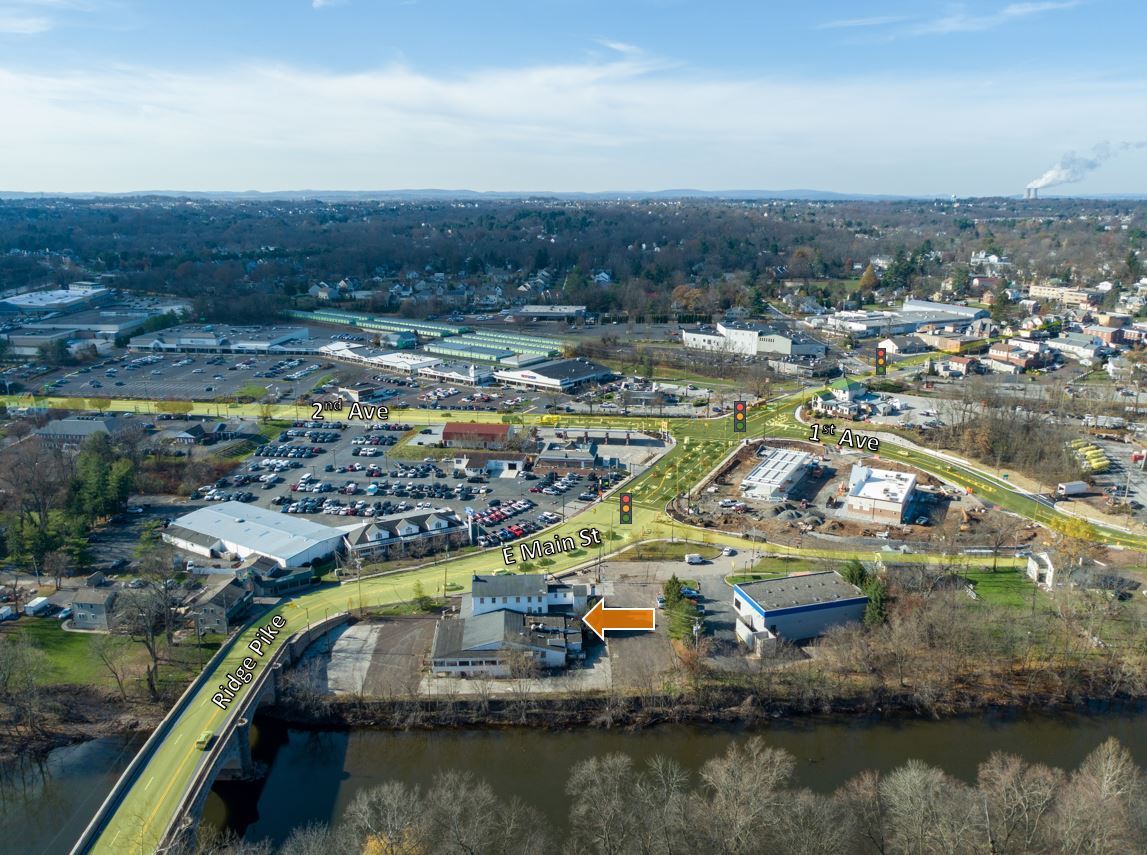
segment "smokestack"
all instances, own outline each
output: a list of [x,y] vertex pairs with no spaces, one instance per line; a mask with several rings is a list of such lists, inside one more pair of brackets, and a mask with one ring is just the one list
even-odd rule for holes
[[1032,193],[1031,188],[1025,188],[1025,197],[1023,197],[1027,200],[1030,200],[1031,198]]
[[1038,195],[1039,189],[1038,187],[1036,188],[1032,188],[1032,194],[1031,198],[1034,199],[1039,199]]

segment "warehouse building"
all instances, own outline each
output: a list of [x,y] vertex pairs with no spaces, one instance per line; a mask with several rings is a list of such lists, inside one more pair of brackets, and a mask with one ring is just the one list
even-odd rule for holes
[[437,623],[431,650],[432,671],[436,676],[493,677],[527,676],[532,670],[556,670],[565,668],[568,663],[583,657],[583,639],[580,619],[563,615],[526,615],[512,610],[499,610],[464,618],[443,619]]
[[506,369],[495,371],[495,380],[515,388],[568,393],[595,382],[601,382],[613,376],[611,370],[603,366],[585,359],[578,358],[552,361],[517,370]]
[[573,322],[585,318],[587,309],[586,305],[525,305],[518,309],[514,310],[513,314],[517,319],[525,321],[558,321]]
[[135,352],[170,353],[180,352],[189,353],[301,354],[311,354],[317,351],[314,343],[310,342],[310,331],[304,327],[257,326],[243,327],[211,324],[182,325],[133,337],[129,342],[129,349]]
[[776,448],[766,448],[763,453],[761,462],[741,481],[741,491],[746,498],[770,502],[784,501],[790,492],[808,473],[813,461],[812,455],[807,452]]
[[54,313],[71,312],[110,301],[113,296],[110,290],[89,282],[77,282],[58,289],[49,289],[11,296],[0,301],[6,307],[24,314],[45,315]]
[[881,469],[854,464],[850,477],[843,514],[854,519],[898,525],[908,516],[915,494],[916,478],[915,474]]
[[768,654],[781,641],[798,642],[817,637],[834,626],[863,620],[868,599],[859,588],[847,582],[836,571],[825,571],[733,585],[733,603],[736,614],[736,632],[739,639],[758,653]]
[[253,557],[264,558],[281,568],[300,567],[332,556],[338,549],[348,531],[361,528],[357,525],[346,529],[330,527],[295,516],[281,514],[241,502],[229,501],[196,510],[178,518],[162,532],[163,540],[180,549],[209,558],[228,558],[243,560]]
[[825,345],[806,335],[791,331],[782,331],[765,324],[729,322],[719,322],[715,326],[703,325],[682,328],[682,343],[687,348],[747,356],[772,355],[787,357],[821,357],[827,352]]

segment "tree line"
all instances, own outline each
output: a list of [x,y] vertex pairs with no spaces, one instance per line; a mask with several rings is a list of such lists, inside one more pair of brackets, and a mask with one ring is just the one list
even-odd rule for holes
[[[569,816],[565,833],[522,798],[500,799],[487,782],[469,772],[443,771],[425,788],[394,779],[358,793],[335,826],[309,825],[295,829],[278,851],[282,855],[326,855],[351,852],[378,855],[467,855],[553,852],[568,855],[678,855],[701,852],[736,855],[776,852],[790,855],[1022,855],[1026,853],[1133,853],[1147,850],[1147,792],[1144,775],[1124,746],[1111,738],[1093,750],[1075,770],[1065,771],[999,751],[980,764],[975,780],[967,783],[917,759],[889,771],[866,770],[831,793],[818,793],[796,784],[796,758],[757,736],[733,742],[724,754],[707,761],[696,774],[660,755],[642,766],[622,752],[592,757],[575,764],[564,784]],[[198,847],[200,853],[270,853],[272,848],[206,832]]]

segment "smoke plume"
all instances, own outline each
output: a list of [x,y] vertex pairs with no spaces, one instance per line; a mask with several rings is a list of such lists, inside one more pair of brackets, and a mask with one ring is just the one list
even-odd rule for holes
[[1116,155],[1127,150],[1147,147],[1147,142],[1123,142],[1114,144],[1104,141],[1094,146],[1089,155],[1081,155],[1074,152],[1068,152],[1058,162],[1039,177],[1028,184],[1026,189],[1033,190],[1080,181],[1088,174]]

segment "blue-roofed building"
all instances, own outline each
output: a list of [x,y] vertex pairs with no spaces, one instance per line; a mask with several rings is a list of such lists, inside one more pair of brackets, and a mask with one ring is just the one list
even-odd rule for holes
[[779,641],[798,642],[817,637],[834,626],[863,620],[869,598],[857,587],[847,582],[836,571],[825,571],[733,585],[733,604],[737,616],[736,633],[740,640],[760,653],[769,652]]

